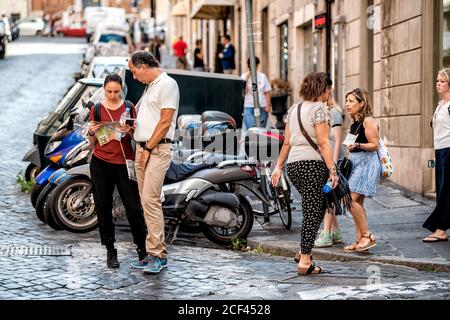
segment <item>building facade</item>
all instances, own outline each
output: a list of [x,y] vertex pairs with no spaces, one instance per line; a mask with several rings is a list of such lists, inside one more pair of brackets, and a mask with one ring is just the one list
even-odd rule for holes
[[[334,81],[334,94],[340,105],[345,105],[345,92],[357,87],[367,88],[371,96],[374,114],[380,125],[380,134],[388,143],[395,167],[395,174],[389,179],[408,190],[424,194],[432,194],[434,190],[434,169],[428,168],[428,160],[434,159],[433,136],[429,123],[438,100],[434,87],[436,74],[440,67],[450,65],[450,0],[253,0],[253,28],[256,54],[261,60],[261,69],[271,79],[287,79],[294,88],[290,103],[299,102],[298,92],[301,80],[309,71],[330,71]],[[214,70],[216,47],[220,34],[229,33],[237,51],[237,75],[245,71],[248,52],[245,0],[222,1],[206,0],[171,0],[172,10],[177,7],[177,12],[172,11],[171,23],[173,34],[183,35],[191,49],[196,39],[202,39],[210,71]]]
[[30,9],[30,5],[29,0],[0,0],[0,14],[6,14],[6,16],[11,17],[15,20],[21,19],[27,16],[28,16],[29,11]]

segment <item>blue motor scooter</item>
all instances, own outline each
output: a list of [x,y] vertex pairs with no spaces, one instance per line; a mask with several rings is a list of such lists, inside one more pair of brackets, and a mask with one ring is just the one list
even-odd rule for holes
[[45,222],[42,209],[38,204],[38,199],[49,180],[50,176],[61,168],[69,152],[77,145],[85,140],[84,136],[77,131],[73,130],[65,133],[66,129],[64,129],[57,132],[50,140],[45,151],[45,157],[51,161],[51,164],[49,165],[40,172],[36,178],[31,194],[31,201],[36,210],[37,216],[41,221]]

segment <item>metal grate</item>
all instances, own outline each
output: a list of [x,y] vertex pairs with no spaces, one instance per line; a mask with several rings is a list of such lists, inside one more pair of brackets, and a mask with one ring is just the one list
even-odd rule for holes
[[71,247],[64,247],[58,246],[54,247],[44,246],[16,246],[12,245],[10,246],[0,246],[0,256],[11,256],[15,255],[36,256],[70,256],[72,255],[71,251]]

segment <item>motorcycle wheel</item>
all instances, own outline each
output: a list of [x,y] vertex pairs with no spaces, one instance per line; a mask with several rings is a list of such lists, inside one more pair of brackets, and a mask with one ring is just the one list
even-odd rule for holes
[[36,206],[37,200],[44,187],[43,185],[39,184],[34,184],[32,189],[30,195],[31,202],[34,208],[36,208]]
[[51,212],[55,220],[60,222],[64,229],[76,233],[85,233],[96,229],[98,224],[92,192],[89,193],[78,207],[74,207],[74,205],[85,189],[89,187],[91,183],[88,179],[78,178],[68,179],[55,188],[51,195],[50,204]]
[[41,168],[32,163],[30,163],[27,167],[25,173],[25,180],[28,181],[34,180],[40,172]]
[[57,224],[52,220],[47,220],[46,217],[45,212],[48,208],[49,204],[49,196],[51,192],[54,188],[55,186],[54,184],[48,183],[42,190],[40,194],[36,203],[36,214],[39,219],[43,222],[47,224],[52,228],[56,230],[60,230],[63,228]]
[[285,190],[280,186],[274,188],[271,184],[272,192],[273,196],[274,194],[275,202],[276,207],[282,222],[284,226],[287,230],[290,230],[292,223],[292,216],[290,202],[290,190]]
[[46,200],[44,203],[43,208],[43,212],[47,225],[48,225],[55,230],[63,230],[64,228],[62,224],[56,219],[52,216],[51,211],[51,197],[52,193],[56,186],[56,185],[52,184],[48,184],[52,186],[51,187]]
[[245,239],[248,235],[252,229],[253,223],[254,218],[252,209],[250,205],[244,196],[239,195],[239,203],[240,201],[238,220],[238,227],[233,229],[220,227],[210,226],[203,223],[202,231],[206,238],[214,243],[219,245],[228,246],[232,244],[233,239],[238,238]]

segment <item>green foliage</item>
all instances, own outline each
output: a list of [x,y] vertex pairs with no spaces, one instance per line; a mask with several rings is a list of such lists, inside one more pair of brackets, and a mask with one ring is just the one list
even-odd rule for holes
[[261,246],[261,244],[257,244],[259,245],[257,246],[253,249],[253,253],[257,254],[261,254],[264,253],[264,249]]
[[242,249],[245,249],[247,245],[247,241],[248,240],[236,237],[232,239],[232,241],[231,246],[232,250],[237,251],[242,251]]
[[21,192],[28,193],[30,193],[35,183],[35,181],[33,178],[31,181],[27,181],[24,176],[22,171],[18,173],[16,177],[16,181],[17,183],[20,187]]

